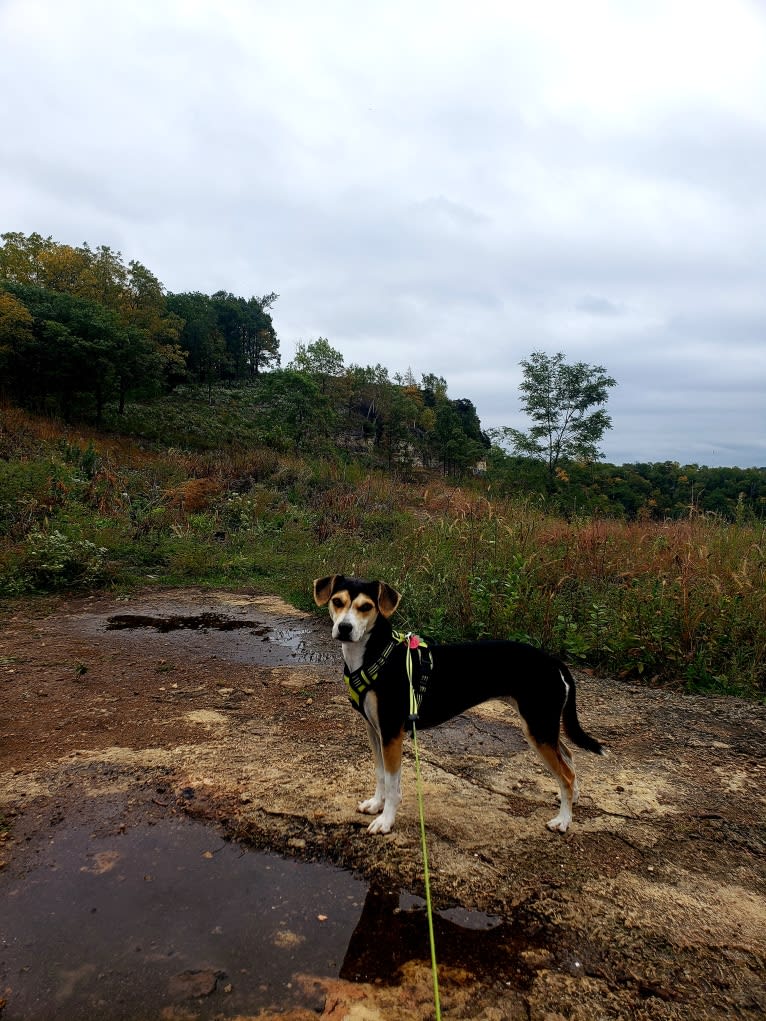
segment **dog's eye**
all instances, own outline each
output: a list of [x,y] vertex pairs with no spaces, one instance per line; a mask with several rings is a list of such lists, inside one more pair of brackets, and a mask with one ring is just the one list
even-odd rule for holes
[[371,603],[367,603],[359,606],[358,609],[359,612],[365,614],[371,612],[375,606]]
[[345,602],[341,597],[336,597],[332,599],[333,606],[337,609],[341,609],[345,606]]

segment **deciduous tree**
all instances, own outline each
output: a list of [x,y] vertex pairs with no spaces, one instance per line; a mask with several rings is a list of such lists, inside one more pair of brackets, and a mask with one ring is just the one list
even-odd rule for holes
[[326,338],[320,336],[316,341],[309,343],[298,342],[294,359],[290,366],[294,371],[307,373],[317,378],[320,384],[322,393],[326,393],[328,383],[330,378],[342,376],[344,368],[344,361],[342,353],[333,347]]
[[602,455],[598,447],[604,434],[611,426],[611,419],[604,407],[608,398],[608,390],[617,384],[603,366],[584,363],[567,364],[562,353],[551,356],[543,352],[534,352],[528,359],[522,360],[523,378],[520,388],[523,409],[532,421],[532,427],[526,432],[507,427],[493,432],[495,439],[509,444],[517,453],[537,458],[546,464],[549,482],[552,488],[560,462],[570,460],[593,461]]

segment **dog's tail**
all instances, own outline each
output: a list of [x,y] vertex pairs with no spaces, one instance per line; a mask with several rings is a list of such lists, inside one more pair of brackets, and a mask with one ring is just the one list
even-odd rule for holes
[[567,694],[563,709],[562,718],[564,728],[568,736],[576,745],[597,755],[604,755],[606,751],[604,745],[586,732],[581,726],[577,715],[576,698],[576,686],[574,678],[564,663],[557,664],[567,688]]

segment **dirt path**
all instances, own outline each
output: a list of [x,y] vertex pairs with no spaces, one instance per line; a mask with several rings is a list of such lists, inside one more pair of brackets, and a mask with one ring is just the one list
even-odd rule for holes
[[[554,787],[520,737],[511,708],[490,704],[422,737],[426,806],[436,902],[505,919],[484,962],[450,953],[442,977],[444,1018],[539,1020],[761,1018],[766,1010],[765,709],[735,700],[686,697],[583,676],[579,701],[584,726],[610,746],[610,758],[576,755],[583,794],[570,832],[561,838],[543,825],[554,809]],[[328,640],[325,623],[273,599],[229,592],[174,591],[147,592],[128,599],[80,598],[14,608],[4,616],[0,646],[0,902],[32,873],[40,846],[52,828],[82,819],[95,803],[121,805],[121,833],[137,814],[207,818],[252,846],[347,866],[372,884],[366,921],[385,891],[422,893],[416,808],[409,750],[398,829],[388,837],[370,837],[354,806],[370,793],[371,770],[365,736],[340,687],[339,650]],[[431,1017],[430,974],[423,961],[402,962],[398,982],[361,983],[316,974],[295,979],[323,989],[321,1006],[280,1015],[289,1018],[412,1019]],[[206,1014],[201,996],[155,1014],[172,1021],[233,1014]],[[0,956],[0,1017],[13,1021],[15,976],[4,973]],[[374,920],[366,953],[376,953]]]

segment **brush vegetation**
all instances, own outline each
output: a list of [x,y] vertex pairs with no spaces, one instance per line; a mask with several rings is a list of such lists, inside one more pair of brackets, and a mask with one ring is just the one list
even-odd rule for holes
[[614,466],[597,462],[597,441],[611,422],[602,407],[613,381],[601,366],[565,365],[563,355],[534,354],[525,365],[524,406],[534,425],[528,434],[506,429],[488,436],[470,399],[450,399],[446,380],[432,373],[390,375],[383,365],[348,365],[325,337],[298,345],[294,360],[283,369],[271,313],[278,294],[244,297],[227,292],[170,294],[148,268],[103,245],[71,247],[46,236],[0,234],[0,473],[0,597],[106,586],[119,590],[152,583],[257,587],[309,606],[311,578],[337,571],[384,578],[404,593],[402,624],[442,640],[518,637],[558,652],[573,662],[622,677],[762,697],[766,694],[766,592],[764,532],[766,468],[711,468],[673,463]]
[[[532,494],[497,495],[487,478],[467,478],[460,485],[438,473],[390,473],[336,453],[311,456],[265,446],[214,445],[200,422],[209,443],[196,450],[64,425],[8,405],[0,408],[0,593],[6,601],[35,593],[101,587],[123,590],[146,584],[232,586],[275,592],[308,609],[312,578],[337,571],[386,580],[404,593],[399,624],[445,640],[499,637],[523,639],[561,654],[573,663],[627,679],[764,698],[766,694],[766,529],[760,520],[725,521],[719,516],[692,512],[677,520],[624,520],[551,514],[543,497]],[[206,404],[202,412],[217,443],[225,426]],[[160,433],[172,436],[171,419],[179,409],[169,406]],[[186,407],[186,436],[195,425]],[[138,430],[139,410],[128,410]]]

